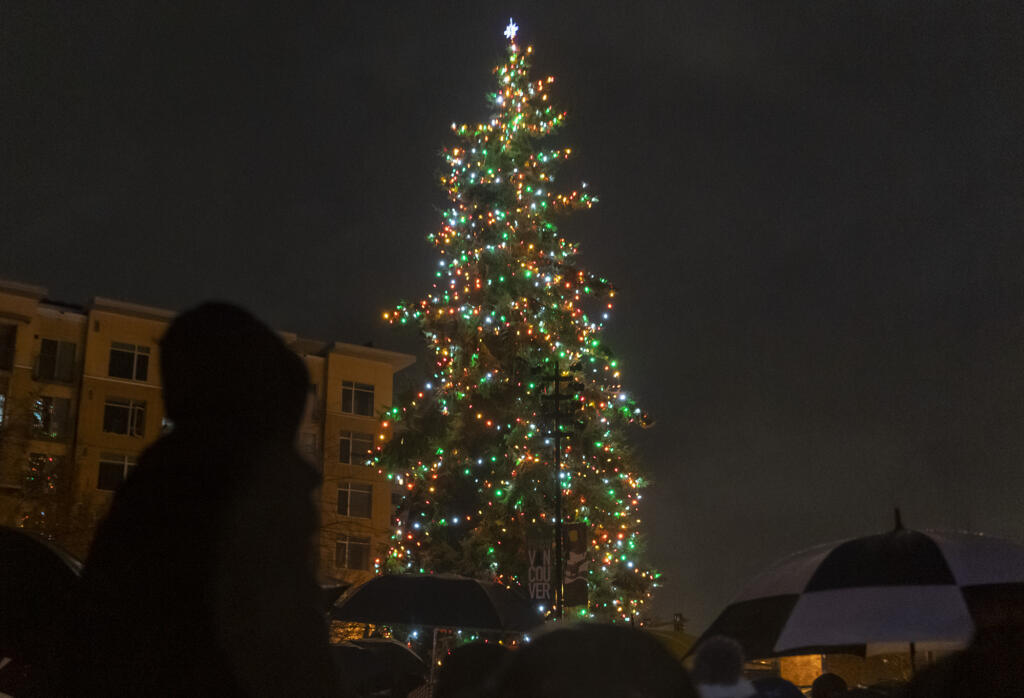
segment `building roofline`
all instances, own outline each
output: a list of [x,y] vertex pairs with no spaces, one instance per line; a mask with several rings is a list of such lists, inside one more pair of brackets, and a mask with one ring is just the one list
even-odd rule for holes
[[336,341],[330,344],[328,351],[334,353],[366,359],[390,364],[396,372],[412,365],[415,361],[415,356],[409,354],[360,345],[350,344]]
[[0,291],[32,298],[38,301],[44,299],[48,294],[48,289],[45,287],[8,280],[0,279]]
[[300,336],[296,336],[289,342],[289,346],[297,353],[303,356],[314,356],[323,358],[329,349],[329,343],[324,341]]
[[48,298],[44,298],[40,300],[40,306],[45,306],[63,312],[70,312],[83,315],[83,316],[87,314],[87,310],[83,305],[60,301]]
[[[86,306],[48,299],[48,289],[41,286],[8,280],[0,278],[0,292],[26,297],[59,310],[75,312],[87,315],[93,311],[110,312],[164,322],[173,321],[180,313],[175,311],[98,296],[94,297]],[[339,342],[324,342],[299,336],[294,332],[276,331],[286,343],[305,355],[324,356],[333,353],[389,364],[396,373],[414,364],[417,357],[409,354],[368,346]]]
[[97,296],[93,298],[88,310],[93,310],[132,315],[148,319],[163,321],[172,321],[179,313],[174,311]]

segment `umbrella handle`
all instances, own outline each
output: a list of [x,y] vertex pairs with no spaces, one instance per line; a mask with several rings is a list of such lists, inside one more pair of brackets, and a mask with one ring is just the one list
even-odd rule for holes
[[436,675],[436,670],[437,664],[436,655],[438,628],[434,626],[433,633],[433,637],[431,655],[431,662],[429,678],[428,696],[432,697],[435,689]]

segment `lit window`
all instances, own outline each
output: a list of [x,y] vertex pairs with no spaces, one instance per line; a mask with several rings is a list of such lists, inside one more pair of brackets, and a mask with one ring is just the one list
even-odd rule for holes
[[64,456],[38,453],[30,453],[28,460],[28,466],[24,473],[24,485],[32,490],[45,493],[54,489],[59,472],[64,462]]
[[373,434],[345,431],[340,434],[339,445],[339,462],[351,464],[364,464],[372,456],[373,448]]
[[369,416],[373,416],[374,406],[374,386],[370,384],[359,383],[350,381],[342,381],[341,411],[345,413]]
[[42,396],[35,399],[32,411],[32,430],[34,438],[63,439],[69,435],[69,425],[70,399]]
[[108,376],[140,381],[146,381],[148,376],[148,370],[150,347],[116,342],[112,342],[108,368]]
[[372,513],[372,484],[353,481],[343,481],[339,484],[337,514],[357,518],[370,518]]
[[145,401],[114,398],[108,398],[105,403],[103,426],[103,432],[140,437],[144,435],[146,405]]
[[136,464],[135,457],[126,455],[103,453],[100,458],[97,489],[115,491],[122,484]]
[[370,539],[366,537],[357,537],[346,535],[341,535],[337,537],[335,565],[339,568],[358,570],[370,570]]

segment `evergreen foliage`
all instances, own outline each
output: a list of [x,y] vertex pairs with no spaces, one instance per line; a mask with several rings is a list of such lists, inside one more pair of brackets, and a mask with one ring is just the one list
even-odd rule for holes
[[615,291],[609,283],[577,265],[577,245],[561,237],[556,222],[567,213],[589,208],[597,201],[584,185],[566,190],[555,182],[559,167],[571,154],[571,149],[546,146],[567,116],[552,105],[547,91],[554,79],[534,80],[530,78],[531,49],[517,46],[512,29],[506,62],[496,68],[497,90],[487,98],[494,113],[484,124],[452,126],[458,144],[442,151],[446,168],[440,180],[450,199],[437,232],[429,236],[440,256],[434,286],[424,299],[384,314],[389,323],[418,325],[425,337],[434,363],[432,381],[402,398],[385,416],[385,428],[396,428],[396,436],[376,453],[377,465],[399,482],[406,495],[396,514],[396,532],[384,566],[395,571],[447,572],[524,584],[526,538],[531,528],[552,524],[555,481],[550,409],[543,396],[553,388],[553,375],[570,373],[577,379],[566,411],[572,435],[563,440],[561,480],[565,521],[586,523],[589,540],[589,608],[572,609],[576,615],[618,621],[638,615],[657,575],[644,565],[638,506],[644,485],[626,435],[630,426],[646,426],[646,415],[622,389],[619,363],[601,340],[602,322],[609,316]]

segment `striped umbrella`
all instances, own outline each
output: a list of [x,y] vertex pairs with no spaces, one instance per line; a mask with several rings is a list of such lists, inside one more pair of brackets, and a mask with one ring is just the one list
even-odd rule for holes
[[974,533],[922,532],[902,528],[897,512],[897,528],[889,533],[818,546],[779,561],[751,581],[702,636],[725,635],[735,638],[751,658],[830,652],[874,653],[871,646],[888,647],[924,642],[947,647],[968,643],[978,623],[983,625],[1007,613],[1010,608],[1024,609],[1024,545]]

